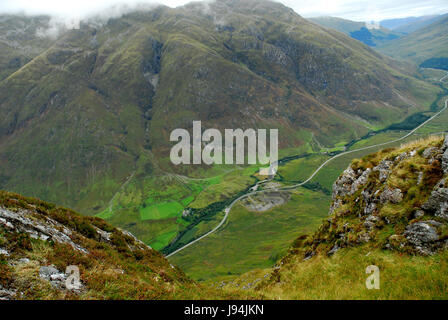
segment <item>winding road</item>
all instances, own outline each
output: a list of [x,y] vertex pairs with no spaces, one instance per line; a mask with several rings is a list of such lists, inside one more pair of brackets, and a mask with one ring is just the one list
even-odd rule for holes
[[447,74],[438,81],[443,82],[445,78],[448,78],[448,71]]
[[[312,173],[308,179],[300,183],[293,185],[275,189],[275,191],[283,191],[297,188],[304,185],[312,180],[327,164],[335,159],[345,155],[374,148],[383,146],[402,141],[412,135],[418,130],[430,122],[437,117],[442,113],[448,108],[448,98],[445,102],[445,106],[438,112],[424,122],[402,137],[391,141],[361,148],[340,153],[327,160],[318,168]],[[255,191],[247,193],[236,199],[225,209],[225,215],[219,224],[212,230],[182,247],[171,253],[165,257],[168,258],[183,250],[197,242],[207,237],[215,232],[225,223],[232,208],[237,202],[249,196],[268,191],[273,189],[263,189],[265,190]],[[448,72],[447,75],[439,80],[441,81],[448,76]],[[262,181],[256,184],[262,183]]]

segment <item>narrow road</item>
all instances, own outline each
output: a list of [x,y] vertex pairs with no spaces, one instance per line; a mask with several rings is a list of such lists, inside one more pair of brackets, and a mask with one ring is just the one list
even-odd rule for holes
[[447,74],[438,81],[443,82],[444,79],[448,77],[448,71]]
[[[445,102],[445,107],[430,118],[424,122],[402,137],[391,141],[374,145],[361,148],[340,153],[334,156],[326,161],[318,168],[314,171],[308,179],[300,183],[290,186],[274,189],[277,191],[281,191],[293,189],[304,185],[312,180],[327,164],[335,159],[345,155],[374,148],[383,146],[401,141],[407,138],[413,134],[418,130],[430,122],[437,117],[442,113],[448,108],[448,98]],[[272,189],[266,189],[264,190],[256,191],[247,193],[236,199],[225,210],[225,215],[219,224],[212,230],[166,256],[168,258],[172,256],[206,237],[215,232],[225,223],[232,208],[237,202],[249,196],[268,191]],[[448,77],[448,75],[444,77]]]

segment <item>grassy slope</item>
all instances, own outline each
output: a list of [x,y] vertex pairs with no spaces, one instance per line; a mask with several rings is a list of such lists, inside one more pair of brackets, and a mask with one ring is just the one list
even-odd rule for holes
[[321,222],[330,201],[329,196],[322,193],[305,189],[300,189],[292,193],[290,200],[285,204],[265,212],[253,212],[240,205],[236,206],[232,211],[227,222],[219,231],[182,251],[169,259],[179,266],[189,275],[196,279],[207,280],[212,278],[216,280],[241,274],[255,268],[268,267],[275,263],[278,258],[282,256],[294,238],[301,234],[312,232]]

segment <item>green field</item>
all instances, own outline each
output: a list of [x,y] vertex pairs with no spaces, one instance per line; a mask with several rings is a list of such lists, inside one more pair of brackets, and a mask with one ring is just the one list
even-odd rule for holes
[[140,208],[140,212],[141,220],[153,220],[166,219],[174,217],[180,216],[184,207],[177,202],[167,202],[164,203],[153,205],[149,207],[144,207]]
[[293,240],[299,235],[313,232],[328,213],[331,198],[321,192],[301,188],[296,191],[292,192],[290,201],[281,206],[265,212],[251,212],[241,205],[237,205],[233,208],[225,225],[215,233],[204,239],[194,244],[170,258],[172,262],[182,268],[189,275],[198,280],[203,280],[232,277],[256,268],[271,267],[286,251]]

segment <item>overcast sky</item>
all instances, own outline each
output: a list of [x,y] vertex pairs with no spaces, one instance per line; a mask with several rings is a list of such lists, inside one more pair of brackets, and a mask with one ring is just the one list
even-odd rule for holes
[[[277,0],[292,8],[303,17],[310,17],[327,15],[360,21],[378,21],[384,19],[445,13],[448,12],[448,0]],[[122,3],[133,4],[145,2],[154,3],[162,3],[171,7],[182,5],[191,1],[179,0],[86,0],[0,0],[0,13],[16,13],[20,12],[30,14],[46,14],[75,17],[83,17],[87,15],[96,13],[115,4]]]

